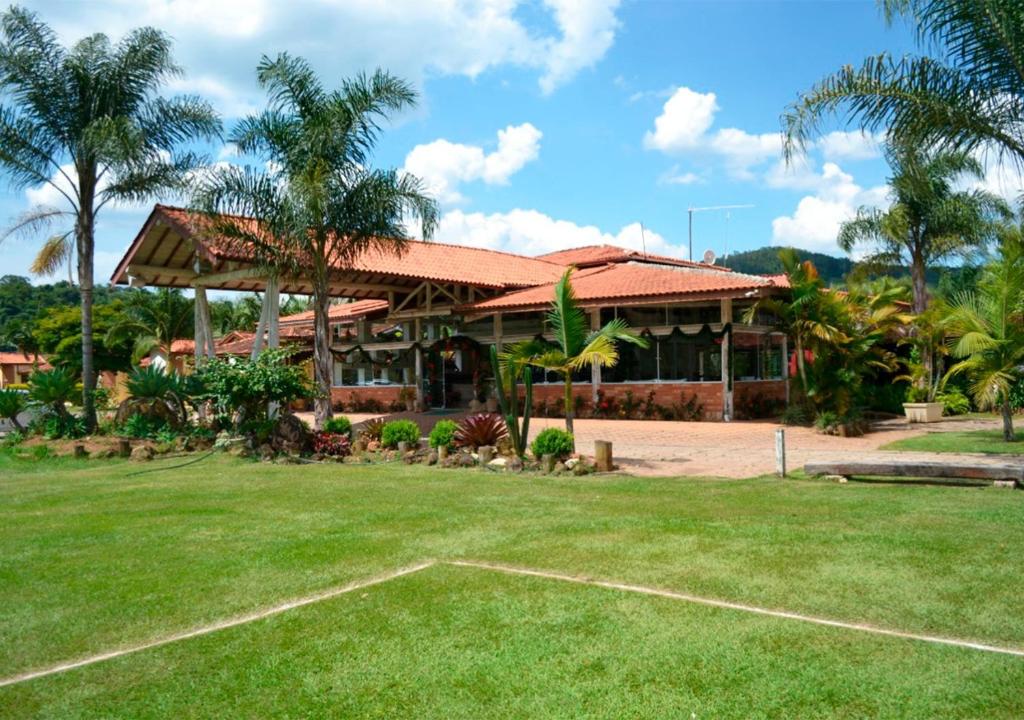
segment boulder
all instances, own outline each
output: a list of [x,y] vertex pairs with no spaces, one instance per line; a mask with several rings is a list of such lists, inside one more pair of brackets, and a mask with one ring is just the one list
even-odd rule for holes
[[508,461],[506,465],[506,470],[513,472],[520,472],[523,470],[524,466],[522,459],[517,456],[512,456]]
[[437,451],[431,451],[424,456],[424,460],[425,464],[432,466],[438,464],[438,455]]
[[130,455],[130,461],[143,462],[152,460],[154,455],[152,447],[145,445],[140,445],[133,448]]
[[508,462],[507,458],[502,457],[494,458],[494,459],[487,463],[487,467],[496,470],[503,470],[507,466]]
[[301,453],[308,449],[311,440],[309,432],[304,424],[296,416],[289,413],[283,413],[277,419],[269,442],[278,452],[293,453]]

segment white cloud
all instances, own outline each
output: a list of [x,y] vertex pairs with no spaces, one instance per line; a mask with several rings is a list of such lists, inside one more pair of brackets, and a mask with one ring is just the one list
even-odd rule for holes
[[605,232],[593,225],[578,225],[574,222],[556,219],[535,210],[515,209],[505,213],[468,213],[455,209],[444,214],[435,238],[438,241],[535,255],[587,245],[610,244],[641,250],[646,247],[647,252],[683,257],[683,247],[672,245],[661,235],[636,223],[627,224],[616,233]]
[[710,140],[710,147],[724,157],[730,173],[735,177],[746,180],[753,179],[752,167],[780,154],[782,147],[781,136],[777,133],[751,134],[735,128],[726,128],[718,131]]
[[878,133],[874,134],[862,131],[833,131],[821,138],[817,143],[817,147],[820,148],[826,160],[862,160],[881,156],[881,145],[884,141],[884,133]]
[[[25,196],[30,207],[42,206],[63,209],[72,209],[65,194],[72,198],[76,198],[76,191],[72,181],[77,181],[77,174],[73,164],[67,163],[60,166],[60,171],[55,171],[51,178],[53,184],[47,183],[25,189]],[[123,211],[132,212],[151,205],[151,202],[132,203],[112,200],[104,206],[103,211]],[[97,182],[97,196],[110,186],[111,176],[106,174]],[[170,157],[165,152],[164,157]]]
[[487,71],[504,65],[536,70],[539,89],[547,95],[602,59],[614,42],[619,23],[616,14],[620,0],[544,0],[540,17],[524,19],[525,0],[482,0],[478,2],[403,0],[295,0],[287,3],[258,0],[108,0],[102,3],[62,3],[56,12],[51,0],[27,0],[27,5],[49,19],[66,43],[100,30],[116,38],[129,29],[148,24],[166,30],[175,40],[175,57],[189,71],[181,87],[208,95],[227,116],[236,117],[252,106],[263,107],[265,99],[255,82],[255,67],[264,53],[272,55],[285,50],[308,59],[330,86],[355,72],[381,66],[420,85],[430,75],[458,75],[474,78]]
[[977,153],[977,157],[984,170],[984,178],[966,184],[969,189],[985,190],[1002,198],[1013,206],[1017,205],[1024,194],[1024,175],[1011,159],[1001,158],[993,151],[982,151]]
[[888,188],[883,186],[865,189],[855,183],[852,176],[833,163],[826,163],[821,172],[816,193],[805,197],[800,200],[793,215],[775,218],[772,223],[774,245],[788,245],[820,252],[835,253],[837,249],[836,240],[841,223],[853,217],[860,206],[879,206],[885,204]]
[[654,130],[646,133],[644,139],[645,147],[666,152],[674,152],[693,149],[703,141],[705,134],[712,124],[718,107],[714,93],[698,93],[686,87],[679,87],[664,104],[661,115],[656,118]]
[[538,157],[542,132],[528,122],[516,126],[509,126],[498,132],[497,148],[488,154],[479,146],[455,143],[442,139],[414,147],[405,158],[404,170],[421,178],[427,183],[429,190],[443,203],[457,203],[464,200],[457,187],[462,183],[480,180],[488,184],[505,184],[513,174]]
[[660,184],[677,185],[686,185],[704,183],[704,178],[697,174],[691,171],[681,171],[679,164],[673,166],[660,176],[658,181]]

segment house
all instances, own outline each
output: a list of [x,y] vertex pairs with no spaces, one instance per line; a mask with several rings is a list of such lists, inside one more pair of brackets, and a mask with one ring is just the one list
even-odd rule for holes
[[[619,316],[650,341],[649,348],[621,346],[619,364],[613,368],[590,367],[574,376],[574,391],[582,404],[610,397],[652,398],[663,405],[695,398],[710,419],[729,419],[756,398],[783,402],[788,396],[786,339],[765,316],[748,325],[740,320],[759,297],[787,294],[785,278],[739,274],[726,268],[607,245],[581,247],[535,257],[461,245],[412,241],[403,253],[367,251],[345,267],[337,267],[331,279],[331,294],[349,300],[330,307],[331,340],[334,358],[332,398],[346,404],[358,397],[389,405],[412,393],[424,407],[459,407],[487,393],[488,348],[545,335],[544,316],[558,278],[570,267],[576,267],[572,284],[593,328]],[[307,294],[312,290],[304,277],[269,278],[253,264],[244,246],[210,232],[204,216],[182,209],[157,204],[114,272],[112,283],[195,288],[201,315],[207,290],[261,290],[271,305],[279,292]],[[275,306],[267,316],[275,319],[279,343],[291,332],[293,338],[312,338],[312,311],[277,319]],[[534,377],[534,397],[543,400],[561,397],[562,382],[537,370]],[[213,341],[198,341],[199,353],[212,354]]]
[[36,370],[48,370],[53,369],[45,358],[34,356],[20,352],[0,352],[0,389],[13,384],[22,384],[27,383],[29,375]]

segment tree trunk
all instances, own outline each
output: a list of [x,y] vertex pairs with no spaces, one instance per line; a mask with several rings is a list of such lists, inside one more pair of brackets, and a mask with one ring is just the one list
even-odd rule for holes
[[[914,315],[919,317],[928,310],[928,298],[926,278],[926,264],[923,255],[919,252],[914,252],[911,261],[912,295],[912,310]],[[935,398],[932,394],[934,371],[934,351],[929,341],[921,344],[921,363],[924,370],[924,375],[918,382],[919,386],[927,392],[926,398],[930,403]],[[917,328],[911,328],[911,333],[917,333]]]
[[80,168],[79,209],[75,230],[81,309],[83,412],[82,418],[87,432],[91,433],[96,429],[97,421],[95,406],[96,377],[94,363],[93,322],[93,275],[94,253],[94,204],[95,172],[91,173]]
[[1014,442],[1015,436],[1013,425],[1013,414],[1009,398],[1007,394],[1003,399],[1001,410],[1002,410],[1003,428],[1003,439],[1007,442]]
[[[802,337],[798,332],[795,336],[795,345],[797,366],[805,400],[808,398],[808,392],[806,371]],[[786,371],[788,372],[788,367]]]
[[564,387],[564,405],[566,425],[567,432],[574,435],[574,409],[571,374],[568,370],[566,373]]
[[332,417],[331,389],[332,381],[332,356],[330,350],[329,319],[329,297],[326,279],[316,278],[314,289],[314,355],[313,362],[315,391],[314,406],[315,428],[322,429],[324,423]]

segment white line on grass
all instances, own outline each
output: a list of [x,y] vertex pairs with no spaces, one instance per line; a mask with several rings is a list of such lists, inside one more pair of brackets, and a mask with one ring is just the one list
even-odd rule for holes
[[93,664],[175,642],[207,634],[259,620],[297,608],[322,601],[427,569],[435,565],[435,561],[427,561],[415,565],[398,569],[384,574],[353,582],[312,595],[296,599],[254,612],[157,639],[141,644],[103,653],[39,670],[27,672],[0,680],[0,687],[11,685]]
[[650,587],[534,569],[470,560],[455,560],[445,563],[456,566],[474,568],[510,574],[530,576],[655,596],[710,606],[839,628],[925,642],[954,646],[988,652],[1024,657],[1024,649],[996,646],[966,640],[892,630],[867,624],[846,622],[791,612],[748,605]]

